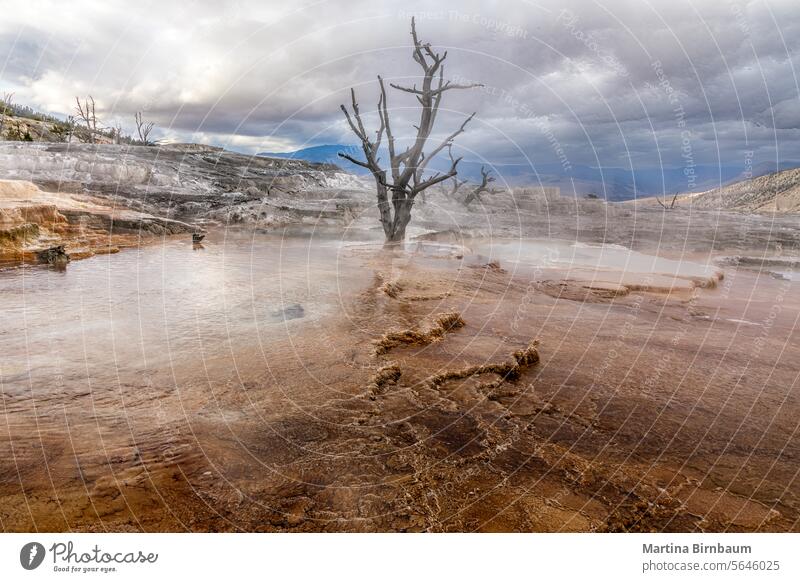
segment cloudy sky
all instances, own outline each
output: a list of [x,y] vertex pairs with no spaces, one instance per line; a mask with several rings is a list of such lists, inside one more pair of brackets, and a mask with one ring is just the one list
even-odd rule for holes
[[[159,138],[210,143],[245,152],[284,151],[327,143],[353,143],[338,107],[355,86],[364,111],[375,110],[377,74],[412,85],[420,69],[411,61],[409,19],[415,14],[420,37],[447,52],[446,75],[456,80],[482,82],[485,88],[447,93],[438,127],[443,133],[474,110],[478,115],[458,144],[466,158],[502,164],[551,164],[617,167],[682,167],[688,163],[744,165],[750,162],[800,160],[800,104],[798,86],[800,15],[796,0],[551,0],[308,1],[144,1],[137,2],[4,0],[0,28],[0,91],[13,90],[17,101],[59,115],[70,113],[76,95],[91,94],[97,99],[101,120],[111,126],[117,119],[131,130],[133,112],[142,109],[157,123]],[[396,133],[409,132],[415,102],[411,94],[390,93]]]

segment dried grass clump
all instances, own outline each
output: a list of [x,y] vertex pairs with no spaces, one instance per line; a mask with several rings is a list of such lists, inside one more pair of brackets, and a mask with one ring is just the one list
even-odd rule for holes
[[504,270],[501,266],[500,262],[497,260],[492,260],[486,264],[486,268],[493,270],[501,271],[505,271]]
[[694,287],[698,287],[704,289],[713,289],[717,287],[717,278],[713,277],[696,277],[692,279]]
[[512,354],[519,366],[525,367],[539,363],[539,356],[537,348],[539,344],[538,340],[533,340],[525,349],[516,351]]
[[539,362],[538,348],[539,341],[534,339],[525,349],[516,351],[512,354],[513,361],[500,362],[468,367],[460,370],[449,370],[429,378],[428,382],[434,387],[438,387],[448,381],[463,379],[473,376],[491,373],[497,374],[504,381],[516,381],[520,377],[523,370]]
[[493,260],[484,264],[470,265],[470,268],[479,269],[483,269],[500,273],[505,273],[506,271],[498,260]]
[[369,385],[370,392],[373,396],[384,392],[387,386],[396,384],[402,373],[400,367],[395,363],[391,363],[378,369],[371,381]]
[[381,290],[388,296],[394,299],[396,299],[403,289],[403,286],[399,282],[395,281],[388,281],[381,286]]
[[387,353],[392,349],[401,345],[426,345],[438,341],[450,332],[465,325],[464,321],[460,314],[456,312],[440,314],[435,320],[434,325],[425,330],[411,329],[398,332],[391,332],[384,335],[381,339],[377,341],[375,351],[376,355],[381,355]]
[[465,326],[465,322],[459,312],[450,312],[448,313],[442,314],[436,318],[437,327],[430,331],[432,334],[435,330],[439,332],[439,336],[443,336],[445,333],[461,327]]
[[449,297],[452,293],[449,291],[444,292],[432,295],[418,295],[408,296],[404,298],[407,301],[417,301],[436,300],[440,300]]

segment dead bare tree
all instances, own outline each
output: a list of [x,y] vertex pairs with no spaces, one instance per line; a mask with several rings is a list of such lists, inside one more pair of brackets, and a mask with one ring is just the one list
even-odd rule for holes
[[82,103],[80,98],[76,96],[76,112],[79,118],[83,121],[86,126],[88,135],[88,140],[91,144],[95,142],[95,135],[97,132],[97,119],[95,109],[95,102],[92,96],[90,94]]
[[495,177],[491,175],[491,172],[485,169],[483,165],[480,170],[482,178],[481,183],[468,193],[464,200],[464,204],[468,207],[474,201],[481,201],[480,194],[485,193],[495,194],[503,191],[500,189],[490,188],[488,185],[495,181]]
[[135,112],[135,118],[139,140],[144,145],[150,145],[149,136],[155,125],[154,122],[144,122],[143,119],[142,112]]
[[75,130],[76,123],[75,122],[75,118],[73,115],[69,115],[66,122],[67,126],[67,143],[71,143]]
[[[459,180],[457,173],[451,178],[449,182],[450,186],[449,189],[445,188],[444,192],[447,197],[454,200],[459,190],[462,186],[468,182],[468,180]],[[448,154],[452,165],[455,161],[454,157],[452,153],[452,146],[448,144]],[[445,183],[442,183],[443,188]]]
[[[383,78],[378,76],[380,95],[377,108],[380,124],[373,142],[364,126],[354,90],[350,89],[352,115],[343,104],[341,108],[351,129],[361,142],[365,160],[361,161],[340,151],[339,156],[370,171],[375,178],[380,219],[387,243],[404,241],[406,228],[411,218],[411,210],[417,195],[430,187],[452,178],[457,175],[460,158],[452,160],[449,171],[426,176],[426,169],[431,160],[444,149],[452,144],[454,139],[463,132],[476,113],[468,116],[460,126],[427,154],[424,149],[433,129],[443,95],[447,90],[477,88],[480,84],[458,84],[444,80],[443,62],[447,56],[447,51],[442,54],[434,52],[429,43],[422,43],[418,38],[413,17],[410,24],[413,43],[413,58],[424,72],[421,88],[402,86],[390,83],[391,88],[414,95],[421,106],[420,117],[412,145],[402,152],[397,153],[388,110],[387,94]],[[381,167],[378,153],[385,132],[389,154],[389,169]]]
[[111,131],[112,131],[113,140],[116,145],[120,145],[122,138],[122,126],[120,122],[116,121],[114,126]]
[[13,102],[14,92],[4,92],[2,99],[2,110],[0,110],[0,131],[0,137],[4,129],[5,123],[5,116],[10,115],[13,111]]
[[677,202],[678,193],[676,192],[673,197],[671,202],[668,206],[666,203],[667,201],[666,195],[663,203],[660,198],[656,197],[657,201],[662,208],[666,210],[671,210],[675,208],[676,200]]

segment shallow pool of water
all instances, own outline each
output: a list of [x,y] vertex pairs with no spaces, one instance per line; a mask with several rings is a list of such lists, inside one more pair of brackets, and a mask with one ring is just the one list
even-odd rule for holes
[[[381,252],[381,243],[343,239],[334,235],[281,236],[231,230],[211,232],[202,247],[196,247],[188,240],[169,239],[159,243],[70,263],[65,272],[36,266],[0,271],[0,381],[7,394],[30,388],[45,392],[54,383],[71,390],[91,390],[96,384],[119,385],[127,378],[193,362],[203,362],[216,355],[231,355],[240,348],[286,341],[327,314],[346,310],[354,292],[372,283],[372,271],[363,260]],[[687,277],[708,275],[714,268],[698,263],[668,260],[609,245],[591,246],[564,241],[496,239],[469,243],[470,248],[430,243],[408,244],[406,259],[459,261],[500,260],[502,264],[556,270],[571,276],[608,278],[608,271],[627,273],[659,273]]]
[[0,379],[7,390],[13,384],[40,386],[44,383],[82,381],[89,389],[92,383],[106,379],[117,380],[119,373],[158,369],[191,355],[219,353],[235,345],[265,343],[287,337],[293,326],[306,325],[338,307],[342,295],[360,284],[340,257],[347,244],[333,239],[266,236],[231,232],[210,234],[204,247],[194,247],[190,241],[170,239],[162,243],[70,263],[64,272],[36,266],[0,271]]
[[609,244],[588,244],[557,240],[538,239],[497,239],[492,241],[479,242],[471,246],[473,251],[493,260],[529,268],[564,270],[574,269],[583,272],[587,270],[598,271],[611,271],[626,275],[652,274],[686,278],[713,276],[719,269],[711,263],[702,263],[694,261],[676,260],[641,253],[622,246]]

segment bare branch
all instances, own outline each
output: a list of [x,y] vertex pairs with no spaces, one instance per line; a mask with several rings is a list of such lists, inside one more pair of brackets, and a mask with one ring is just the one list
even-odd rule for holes
[[338,152],[338,156],[349,161],[354,164],[363,167],[367,169],[371,169],[370,165],[366,163],[356,159],[349,155],[342,152]]
[[[383,136],[384,131],[387,131],[388,123],[388,114],[385,116],[381,114],[381,110],[386,108],[385,104],[386,102],[386,96],[382,87],[381,95],[378,102],[378,110],[380,122],[380,126],[376,133],[376,139],[374,145],[374,149],[376,156],[379,151]],[[391,139],[390,128],[389,131],[389,139]],[[376,162],[379,160],[376,157]],[[379,76],[379,81],[381,80]]]
[[[479,83],[467,84],[455,84],[449,81],[448,81],[440,87],[430,92],[433,96],[449,90],[458,89],[469,89],[483,87],[485,85]],[[424,93],[415,86],[410,88],[395,84],[390,84],[390,86],[398,90],[418,95],[423,95]]]
[[88,136],[88,140],[91,144],[95,142],[95,135],[97,132],[97,119],[95,109],[95,102],[92,96],[90,95],[82,102],[76,95],[76,111],[86,126]]
[[465,131],[466,126],[474,117],[476,113],[474,111],[461,125],[457,130],[452,133],[432,151],[430,155],[421,163],[418,169],[419,173],[424,171],[431,159],[432,159],[446,147],[450,147],[454,139],[459,135]]
[[118,120],[112,129],[112,133],[115,145],[119,145],[121,143],[122,135],[122,128],[121,124]]
[[[453,160],[451,156],[451,169],[445,174],[437,174],[427,180],[421,182],[412,189],[412,196],[414,196],[418,193],[434,185],[454,177],[457,175],[457,165],[463,159],[460,157]],[[425,163],[427,163],[426,159]]]
[[667,206],[667,200],[666,195],[663,203],[660,198],[657,195],[656,199],[658,203],[662,208],[666,210],[670,210],[674,209],[677,201],[678,192],[676,192],[673,197],[671,203]]
[[344,112],[347,121],[352,131],[361,139],[365,139],[365,136],[362,136],[358,129],[354,124],[348,111],[344,105],[340,105],[341,110]]
[[413,88],[404,87],[390,82],[390,86],[395,89],[414,94],[421,95],[424,93],[422,91],[417,89],[415,84]]
[[144,145],[150,145],[149,136],[155,125],[154,122],[143,122],[143,115],[141,111],[135,113],[135,119],[139,141]]
[[357,123],[359,134],[360,136],[364,136],[367,144],[371,144],[366,136],[367,136],[360,114],[358,102],[357,102],[354,89],[351,88],[351,103],[353,111],[353,114]]
[[[450,198],[454,198],[458,191],[463,185],[467,183],[467,180],[459,180],[457,175],[452,177],[452,185],[450,191],[445,194]],[[448,154],[451,164],[455,164],[455,159],[452,153],[452,146],[450,143],[448,146]]]
[[13,92],[4,92],[2,98],[2,111],[0,111],[3,115],[7,115],[13,111],[13,100],[15,93]]
[[483,193],[497,194],[503,190],[489,188],[489,184],[494,182],[495,178],[488,169],[487,171],[484,165],[482,166],[480,171],[482,178],[481,183],[465,197],[464,203],[467,207],[475,200],[481,201],[480,195]]
[[[361,142],[366,161],[367,167],[374,174],[381,171],[376,158],[377,148],[380,142],[384,126],[383,119],[380,128],[377,133],[377,139],[375,143],[370,140],[365,129],[360,113],[358,102],[357,102],[354,89],[351,89],[351,100],[352,116],[344,105],[340,106],[353,133],[358,137]],[[344,156],[340,156],[349,161],[353,161],[350,157]],[[357,164],[362,165],[363,163]]]
[[[2,134],[3,129],[5,124],[5,117],[13,113],[13,104],[14,92],[4,92],[2,99],[2,111],[0,111],[1,116],[0,119],[0,134]],[[0,135],[1,139],[3,135]]]
[[459,89],[470,89],[475,88],[484,87],[484,85],[480,83],[464,84],[455,84],[449,81],[441,87],[437,89],[434,93],[435,94],[441,93],[448,90]]
[[425,59],[422,46],[418,38],[416,30],[415,22],[415,18],[412,16],[411,25],[411,31],[413,42],[415,47],[413,56],[414,60],[422,66],[424,70],[428,71],[428,65]]
[[378,75],[379,84],[381,92],[381,98],[379,104],[379,115],[381,119],[381,123],[386,132],[392,179],[396,182],[399,178],[399,165],[400,159],[396,157],[395,140],[391,128],[390,120],[388,112],[388,102],[384,82],[382,77]]

